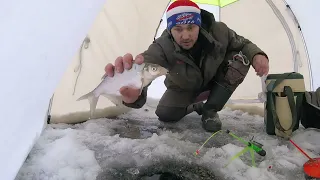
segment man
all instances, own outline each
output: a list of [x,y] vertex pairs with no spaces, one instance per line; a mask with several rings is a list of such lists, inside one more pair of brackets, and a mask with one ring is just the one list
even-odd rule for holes
[[[201,117],[203,127],[206,131],[215,132],[221,129],[221,122],[217,113],[221,110],[237,87],[242,83],[251,65],[259,76],[266,75],[269,70],[267,55],[252,42],[237,34],[222,22],[216,22],[214,18],[213,14],[199,8],[194,2],[187,0],[179,0],[172,3],[168,8],[166,13],[167,19],[167,28],[160,37],[153,42],[145,52],[135,58],[135,62],[139,64],[143,62],[147,62],[159,64],[169,69],[169,73],[166,77],[165,82],[167,89],[161,99],[155,112],[160,121],[169,122],[176,122],[191,112],[196,111]],[[123,96],[123,102],[126,106],[134,108],[140,108],[146,103],[147,87],[142,90],[142,95],[139,94],[140,90],[127,87],[123,87],[120,91]],[[108,64],[105,69],[108,76],[113,76],[114,68],[121,73],[124,69],[131,69],[133,58],[131,54],[127,54],[123,57],[118,57],[115,62],[115,66]],[[205,92],[210,92],[204,97]],[[206,103],[201,102],[207,99]]]

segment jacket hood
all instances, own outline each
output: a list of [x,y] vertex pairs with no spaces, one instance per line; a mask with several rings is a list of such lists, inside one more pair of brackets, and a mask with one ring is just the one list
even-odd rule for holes
[[201,27],[205,30],[209,32],[210,30],[210,28],[211,30],[213,26],[216,21],[215,22],[215,18],[213,14],[203,9],[201,9],[201,21],[202,19]]

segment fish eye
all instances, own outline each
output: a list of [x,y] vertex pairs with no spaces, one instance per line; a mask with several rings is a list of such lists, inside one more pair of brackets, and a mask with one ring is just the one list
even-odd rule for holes
[[156,71],[157,69],[157,67],[152,67],[151,69],[152,71]]

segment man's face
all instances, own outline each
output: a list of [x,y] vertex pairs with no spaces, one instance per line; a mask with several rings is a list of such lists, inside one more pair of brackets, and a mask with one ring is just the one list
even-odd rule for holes
[[199,26],[198,26],[194,24],[184,24],[182,25],[178,25],[174,26],[171,30],[171,33],[175,41],[184,49],[188,50],[193,47],[196,42],[198,38],[199,32]]

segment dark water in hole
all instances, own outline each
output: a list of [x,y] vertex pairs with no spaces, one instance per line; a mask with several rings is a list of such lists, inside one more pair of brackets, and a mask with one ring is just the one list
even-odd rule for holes
[[156,174],[155,174],[151,176],[149,176],[141,177],[141,180],[183,180],[183,178],[174,174],[167,172],[166,173]]
[[219,180],[223,179],[218,177],[220,176],[211,171],[212,170],[195,163],[190,163],[186,161],[177,160],[175,159],[165,158],[163,159],[159,159],[159,161],[145,166],[136,166],[132,165],[125,167],[122,165],[117,166],[119,167],[106,168],[97,176],[96,180],[156,180]]

